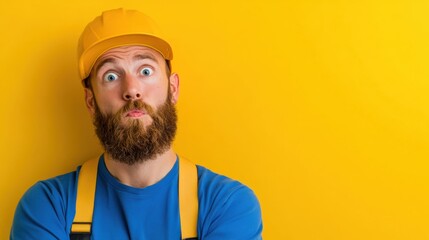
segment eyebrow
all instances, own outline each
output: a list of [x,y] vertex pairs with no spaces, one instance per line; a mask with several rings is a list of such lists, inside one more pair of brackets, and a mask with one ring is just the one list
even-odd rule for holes
[[158,62],[154,55],[150,54],[151,53],[147,53],[145,54],[139,54],[134,56],[133,59],[136,60],[140,60],[149,59],[153,61],[158,63]]
[[[152,54],[148,53],[146,54],[139,54],[134,56],[133,59],[136,60],[140,60],[149,59],[157,63],[158,63],[157,59]],[[114,58],[105,58],[107,59],[103,59],[100,63],[98,63],[95,68],[95,73],[97,73],[105,64],[109,63],[113,63],[113,64],[117,62],[118,61]]]
[[97,65],[95,68],[95,73],[98,73],[99,69],[103,66],[108,63],[115,63],[117,62],[116,59],[112,58],[108,58],[104,59],[98,64]]

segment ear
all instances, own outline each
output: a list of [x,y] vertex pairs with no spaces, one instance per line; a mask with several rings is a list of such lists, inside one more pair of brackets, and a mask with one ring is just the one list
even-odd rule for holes
[[95,113],[95,103],[94,94],[92,90],[88,88],[86,88],[84,89],[85,93],[85,101],[87,108],[91,115],[94,115]]
[[172,96],[171,100],[173,103],[177,103],[179,95],[179,75],[176,73],[174,73],[170,75],[169,80],[171,96]]

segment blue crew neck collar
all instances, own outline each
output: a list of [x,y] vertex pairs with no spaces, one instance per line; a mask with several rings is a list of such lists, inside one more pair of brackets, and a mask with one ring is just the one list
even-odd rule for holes
[[116,189],[120,191],[124,191],[132,194],[143,195],[149,195],[157,192],[163,189],[168,187],[174,179],[178,179],[178,157],[177,155],[175,163],[171,169],[161,180],[154,184],[143,188],[138,188],[129,186],[124,184],[120,182],[114,177],[110,173],[107,168],[105,163],[104,154],[102,154],[99,159],[99,167],[98,165],[99,176],[110,185]]

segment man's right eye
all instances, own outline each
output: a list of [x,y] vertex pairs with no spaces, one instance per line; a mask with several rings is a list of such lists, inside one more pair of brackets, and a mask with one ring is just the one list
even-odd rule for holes
[[118,75],[114,73],[108,73],[104,76],[104,80],[108,82],[114,81],[118,79]]

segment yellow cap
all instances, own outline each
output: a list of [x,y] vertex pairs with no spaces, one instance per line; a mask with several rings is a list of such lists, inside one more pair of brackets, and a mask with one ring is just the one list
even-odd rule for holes
[[79,73],[82,80],[88,77],[97,59],[104,53],[112,48],[129,45],[139,45],[149,47],[157,51],[167,60],[172,60],[173,56],[171,46],[163,39],[155,23],[147,16],[140,12],[133,10],[125,10],[121,8],[112,10],[104,11],[101,16],[96,17],[93,21],[88,24],[79,38],[78,49],[78,57]]

